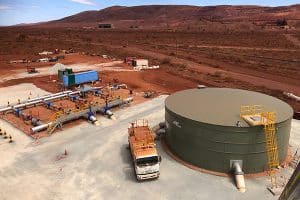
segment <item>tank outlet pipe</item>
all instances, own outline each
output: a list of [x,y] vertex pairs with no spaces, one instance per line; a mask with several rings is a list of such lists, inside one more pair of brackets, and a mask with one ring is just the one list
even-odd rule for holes
[[243,173],[242,168],[239,161],[234,161],[232,164],[232,168],[235,178],[235,180],[238,190],[243,193],[246,191],[244,176],[244,171]]

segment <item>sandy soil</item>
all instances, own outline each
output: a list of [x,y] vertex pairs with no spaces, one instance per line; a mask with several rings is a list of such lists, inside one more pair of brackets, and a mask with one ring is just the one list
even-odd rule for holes
[[1,88],[0,89],[0,105],[2,106],[6,106],[8,101],[12,104],[18,102],[18,99],[22,100],[20,101],[26,100],[29,98],[27,97],[33,98],[38,97],[49,94],[50,93],[37,87],[33,84],[29,83],[21,83],[23,84],[19,84],[12,86]]

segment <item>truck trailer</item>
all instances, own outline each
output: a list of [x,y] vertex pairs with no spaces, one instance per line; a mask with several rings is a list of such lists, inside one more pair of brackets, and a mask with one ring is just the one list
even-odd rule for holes
[[132,158],[135,170],[136,178],[140,181],[142,180],[158,178],[160,174],[160,167],[161,157],[159,156],[155,146],[154,135],[148,125],[148,121],[144,120],[138,120],[135,122],[131,123],[131,127],[128,130],[128,140]]

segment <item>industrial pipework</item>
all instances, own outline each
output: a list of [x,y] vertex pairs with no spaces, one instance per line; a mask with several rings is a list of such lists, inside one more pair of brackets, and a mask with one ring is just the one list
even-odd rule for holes
[[[83,117],[89,120],[93,123],[95,123],[97,120],[94,114],[91,113],[95,113],[99,112],[102,114],[104,114],[112,116],[113,114],[110,110],[110,113],[108,109],[118,106],[122,105],[127,104],[133,101],[133,97],[128,97],[130,98],[122,99],[117,99],[111,102],[108,102],[107,105],[99,105],[91,106],[90,108],[80,111],[82,112],[71,113],[65,116],[64,118],[60,119],[60,123],[64,123]],[[31,130],[32,133],[38,132],[46,129],[54,123],[56,122],[50,122],[46,124],[42,124],[35,127],[32,127]]]
[[231,167],[234,175],[235,176],[235,180],[237,187],[238,188],[240,192],[244,193],[246,190],[244,178],[244,172],[242,170],[241,163],[243,163],[239,160],[234,160],[236,161],[232,161]]
[[11,106],[10,106],[3,108],[0,109],[0,112],[4,112],[13,111],[15,109],[17,109],[29,106],[34,105],[41,103],[45,103],[49,101],[61,98],[80,93],[80,91],[76,91],[72,92],[66,91],[68,92],[62,92],[50,95],[47,95],[42,97],[36,98],[33,100],[25,101],[27,102],[19,104]]
[[51,94],[40,97],[35,98],[20,102],[21,103],[16,103],[12,105],[7,107],[8,106],[2,107],[0,108],[0,112],[3,112],[2,109],[11,109],[16,106],[19,105],[25,104],[26,103],[35,102],[35,101],[44,99],[56,96],[63,94],[68,94],[72,92],[73,91],[67,90],[69,91],[58,92],[60,93]]

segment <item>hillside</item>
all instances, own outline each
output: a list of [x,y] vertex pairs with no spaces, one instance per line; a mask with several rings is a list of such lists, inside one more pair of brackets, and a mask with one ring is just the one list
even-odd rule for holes
[[57,20],[44,23],[42,25],[53,26],[92,26],[100,22],[104,22],[113,23],[115,27],[119,28],[126,27],[146,27],[150,28],[157,27],[180,27],[196,25],[203,23],[218,22],[228,23],[233,22],[249,22],[254,23],[262,21],[275,21],[279,19],[293,20],[300,21],[300,4],[296,5],[283,7],[270,7],[248,6],[208,6],[204,7],[192,6],[162,5],[140,6],[128,7],[116,6],[97,11],[87,11],[74,15]]

